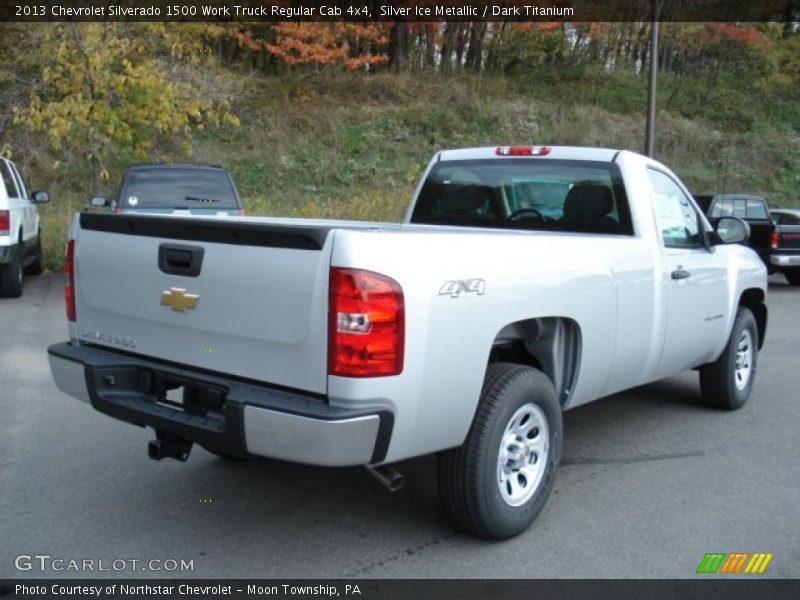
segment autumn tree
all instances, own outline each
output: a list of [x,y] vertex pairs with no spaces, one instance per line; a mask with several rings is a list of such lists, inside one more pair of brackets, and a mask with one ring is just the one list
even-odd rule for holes
[[[226,97],[211,98],[207,90],[197,89],[191,82],[169,71],[176,58],[190,62],[203,60],[198,32],[173,27],[166,31],[163,24],[91,23],[53,24],[44,36],[43,47],[50,49],[40,57],[42,68],[40,85],[31,92],[27,102],[15,108],[15,123],[46,134],[52,148],[64,152],[77,152],[89,162],[95,189],[103,179],[109,179],[108,162],[122,154],[144,159],[163,133],[181,136],[184,153],[191,153],[191,133],[208,125],[238,125],[238,119],[230,113]],[[163,60],[169,54],[173,60]],[[206,27],[200,24],[188,27]]]
[[487,62],[488,66],[507,73],[518,67],[530,69],[562,53],[564,36],[563,28],[560,23],[550,22],[523,22],[517,23],[503,22],[493,24],[494,28],[493,42],[489,45],[490,53]]
[[387,27],[381,23],[364,24],[351,22],[281,22],[271,26],[269,39],[256,36],[251,29],[239,29],[232,34],[242,46],[257,52],[265,52],[277,58],[284,64],[291,66],[343,66],[349,70],[367,69],[387,63],[389,58],[384,49],[389,40]]
[[[0,154],[23,161],[18,165],[24,168],[31,153],[31,136],[13,136],[10,130],[13,126],[13,108],[26,102],[30,90],[34,88],[40,77],[39,50],[42,37],[42,26],[32,23],[0,23],[0,55],[8,59],[0,61]],[[13,138],[13,147],[9,142]]]

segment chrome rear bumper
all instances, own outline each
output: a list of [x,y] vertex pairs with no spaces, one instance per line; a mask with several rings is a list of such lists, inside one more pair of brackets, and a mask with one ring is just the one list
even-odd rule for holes
[[[322,466],[354,466],[380,463],[385,456],[393,423],[393,415],[387,411],[361,413],[329,406],[324,398],[249,384],[94,347],[57,344],[49,348],[50,369],[56,385],[61,391],[117,419],[176,435],[198,444],[235,455],[253,455]],[[197,398],[205,399],[206,405],[191,411],[163,403],[165,391],[179,386],[192,390]]]

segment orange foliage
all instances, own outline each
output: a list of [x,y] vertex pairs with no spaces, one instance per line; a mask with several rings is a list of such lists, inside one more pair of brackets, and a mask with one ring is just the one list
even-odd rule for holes
[[281,22],[273,25],[274,42],[268,42],[255,38],[250,30],[237,30],[231,33],[241,46],[257,51],[267,52],[279,58],[285,63],[292,66],[312,65],[327,66],[342,65],[349,70],[353,70],[386,63],[389,59],[387,55],[381,51],[388,42],[387,27],[384,23],[366,24],[339,22]]
[[766,41],[762,33],[753,27],[741,26],[725,23],[705,23],[702,36],[705,40],[718,43],[732,42],[748,46],[763,46]]

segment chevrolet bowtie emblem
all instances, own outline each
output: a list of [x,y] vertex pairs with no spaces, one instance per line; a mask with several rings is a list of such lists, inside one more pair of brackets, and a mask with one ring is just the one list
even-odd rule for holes
[[168,306],[173,310],[179,312],[184,312],[190,309],[194,309],[197,305],[199,296],[195,294],[187,294],[186,289],[173,287],[168,291],[162,292],[160,304]]

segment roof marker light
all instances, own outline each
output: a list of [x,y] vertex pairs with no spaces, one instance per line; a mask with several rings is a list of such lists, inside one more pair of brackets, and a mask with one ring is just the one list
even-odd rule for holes
[[544,156],[550,153],[551,149],[549,146],[498,146],[496,149],[496,155],[501,156]]

